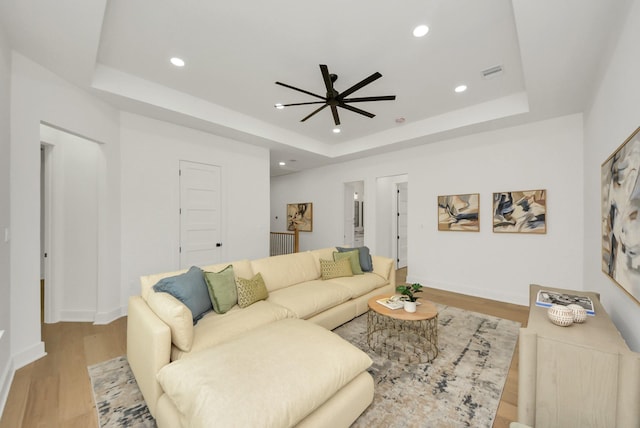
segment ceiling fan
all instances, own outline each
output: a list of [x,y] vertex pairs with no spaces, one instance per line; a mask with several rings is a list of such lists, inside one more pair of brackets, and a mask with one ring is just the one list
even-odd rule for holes
[[336,74],[330,74],[327,65],[320,64],[320,68],[326,89],[326,96],[324,97],[302,89],[297,88],[281,82],[274,82],[277,84],[312,96],[320,99],[323,101],[317,101],[287,104],[279,104],[275,107],[284,107],[317,104],[324,104],[318,108],[301,120],[302,123],[330,105],[335,125],[340,125],[340,121],[337,106],[371,118],[375,116],[374,114],[352,106],[347,103],[394,100],[396,95],[382,96],[375,96],[355,98],[346,98],[356,91],[378,79],[383,76],[378,72],[374,73],[341,93],[334,88],[334,84],[338,77]]

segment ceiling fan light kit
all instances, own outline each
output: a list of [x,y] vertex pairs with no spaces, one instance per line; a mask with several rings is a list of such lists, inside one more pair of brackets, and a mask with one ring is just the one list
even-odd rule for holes
[[336,74],[330,74],[327,65],[320,64],[320,68],[326,90],[326,96],[322,96],[287,84],[280,82],[274,82],[278,85],[312,96],[321,100],[308,102],[287,104],[276,104],[276,108],[305,105],[321,104],[322,105],[302,119],[301,122],[304,122],[325,108],[330,106],[335,125],[339,126],[341,122],[338,112],[338,107],[372,118],[376,115],[367,111],[354,107],[348,103],[379,101],[388,101],[395,100],[396,95],[380,96],[374,96],[354,98],[346,98],[350,95],[365,86],[383,76],[378,72],[374,73],[341,93],[334,88],[334,84],[338,77]]

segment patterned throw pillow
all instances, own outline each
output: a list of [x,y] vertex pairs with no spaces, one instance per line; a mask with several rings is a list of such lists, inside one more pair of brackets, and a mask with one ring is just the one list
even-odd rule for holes
[[355,275],[360,275],[364,273],[360,265],[359,256],[359,252],[356,248],[355,250],[346,252],[333,252],[334,262],[345,258],[349,260],[350,262],[352,273]]
[[260,273],[257,273],[253,278],[249,279],[239,278],[236,280],[237,290],[238,304],[241,308],[245,308],[258,301],[268,299],[268,292],[263,279]]
[[237,290],[234,273],[233,266],[229,264],[226,268],[219,272],[209,272],[205,271],[204,275],[208,288],[209,295],[215,312],[221,314],[225,313],[237,304]]
[[321,271],[321,276],[323,280],[341,277],[354,276],[351,268],[351,264],[348,258],[345,258],[340,260],[336,261],[320,259]]

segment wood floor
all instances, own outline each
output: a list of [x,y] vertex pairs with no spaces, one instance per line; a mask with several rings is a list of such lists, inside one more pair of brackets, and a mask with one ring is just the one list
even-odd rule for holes
[[[90,323],[69,323],[43,324],[43,337],[47,356],[18,370],[15,375],[0,423],[0,428],[46,428],[60,427],[97,428],[96,414],[87,366],[126,354],[126,317],[117,320],[108,325],[94,325]],[[432,301],[520,322],[525,326],[528,315],[528,307],[509,304],[427,288],[423,295]],[[506,427],[517,418],[517,402],[518,362],[516,349],[495,421],[494,426],[498,428]],[[406,280],[406,268],[397,272],[398,284]]]

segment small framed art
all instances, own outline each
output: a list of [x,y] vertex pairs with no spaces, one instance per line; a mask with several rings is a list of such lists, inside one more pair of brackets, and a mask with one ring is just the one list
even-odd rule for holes
[[448,195],[438,196],[438,231],[466,231],[479,232],[479,193],[472,194]]
[[308,202],[309,203],[295,203],[287,204],[287,230],[292,231],[297,230],[301,232],[312,232],[313,228],[313,210],[312,203]]
[[500,233],[514,233],[545,234],[547,229],[546,212],[546,190],[530,190],[526,191],[516,191],[493,193],[493,232]]

